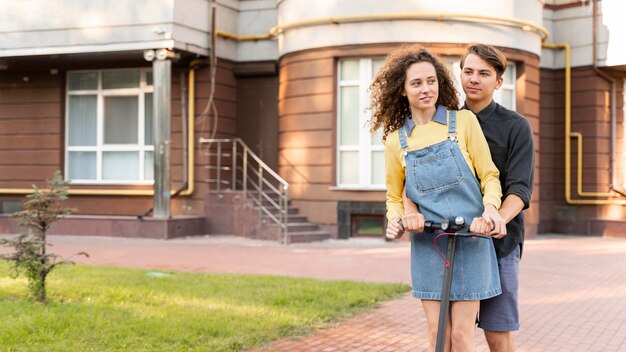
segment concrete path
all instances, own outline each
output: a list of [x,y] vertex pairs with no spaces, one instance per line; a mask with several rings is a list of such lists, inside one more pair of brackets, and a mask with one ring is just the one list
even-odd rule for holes
[[[521,268],[521,297],[522,329],[513,335],[518,351],[626,351],[626,239],[587,237],[544,236],[526,242]],[[80,251],[87,251],[91,257],[87,259],[79,258],[79,262],[96,265],[114,265],[158,269],[230,273],[250,273],[380,282],[409,282],[409,248],[406,242],[387,242],[377,239],[359,239],[284,246],[275,243],[225,236],[164,240],[62,236],[51,236],[54,253],[67,255]],[[427,351],[425,321],[419,302],[407,295],[400,299],[384,303],[375,309],[340,322],[329,328],[299,339],[283,339],[257,350],[260,351]],[[477,329],[477,351],[488,351],[481,330]]]

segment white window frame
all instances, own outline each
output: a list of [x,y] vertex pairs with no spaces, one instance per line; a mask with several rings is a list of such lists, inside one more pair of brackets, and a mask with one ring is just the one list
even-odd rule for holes
[[[337,132],[335,137],[337,142],[336,155],[336,186],[331,189],[344,190],[386,190],[386,184],[372,184],[372,152],[377,151],[384,151],[384,145],[371,145],[371,139],[372,137],[367,123],[371,118],[371,111],[365,109],[369,104],[370,95],[369,97],[368,89],[374,77],[372,77],[372,60],[379,57],[370,57],[362,58],[346,57],[338,60],[337,65],[337,107],[336,112]],[[359,131],[359,144],[343,146],[340,144],[341,128],[341,115],[342,87],[348,87],[355,86],[359,87],[359,103],[358,107],[359,115],[359,125],[353,127]],[[347,184],[341,184],[341,169],[340,160],[341,152],[352,151],[359,153],[359,183]],[[359,59],[359,80],[341,80],[342,74],[342,62],[345,60]]]
[[[517,80],[516,69],[516,64],[513,62],[508,62],[506,72],[511,72],[512,80],[508,81],[505,79],[503,83],[499,89],[494,92],[494,100],[505,107],[511,110],[516,111],[516,84]],[[503,96],[503,91],[510,91],[512,98],[511,106],[508,106],[502,102]],[[506,75],[506,73],[502,75]]]
[[[145,180],[145,152],[154,152],[154,145],[145,145],[145,93],[154,93],[153,85],[147,85],[147,76],[152,70],[148,68],[133,68],[129,69],[83,70],[67,71],[66,88],[65,136],[69,136],[70,96],[85,95],[96,95],[97,113],[96,121],[97,139],[95,146],[69,146],[69,138],[65,137],[65,157],[64,174],[66,179],[72,184],[128,185],[153,185],[155,180]],[[104,98],[112,96],[138,96],[138,139],[136,144],[104,144]],[[112,152],[110,151],[139,152],[139,178],[135,180],[102,180],[103,152]],[[69,179],[69,152],[96,152],[96,179]],[[108,71],[117,71],[140,72],[140,82],[138,88],[102,89],[102,73]],[[94,71],[97,75],[97,90],[70,90],[70,83],[69,76],[73,73],[85,73]]]

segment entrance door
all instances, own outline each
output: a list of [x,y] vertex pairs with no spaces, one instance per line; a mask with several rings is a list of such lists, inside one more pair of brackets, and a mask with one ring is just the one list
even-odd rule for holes
[[239,77],[237,80],[237,133],[250,148],[273,170],[278,171],[278,80],[276,76],[263,76],[261,77]]

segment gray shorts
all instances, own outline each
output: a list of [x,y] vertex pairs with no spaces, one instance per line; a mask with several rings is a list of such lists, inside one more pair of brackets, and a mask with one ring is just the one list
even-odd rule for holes
[[480,301],[480,308],[479,313],[478,326],[484,330],[498,332],[502,332],[519,330],[520,325],[519,320],[519,303],[518,299],[519,279],[519,267],[521,250],[520,245],[511,253],[506,257],[498,259],[498,264],[502,289],[502,294],[485,300]]

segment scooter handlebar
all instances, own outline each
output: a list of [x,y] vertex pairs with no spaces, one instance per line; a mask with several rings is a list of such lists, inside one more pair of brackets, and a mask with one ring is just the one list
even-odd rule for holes
[[[445,219],[440,222],[435,222],[431,220],[426,220],[424,226],[424,232],[434,232],[438,230],[442,230],[448,232],[458,232],[464,230],[466,226],[464,218],[459,216],[452,221]],[[402,219],[398,222],[403,227]]]

